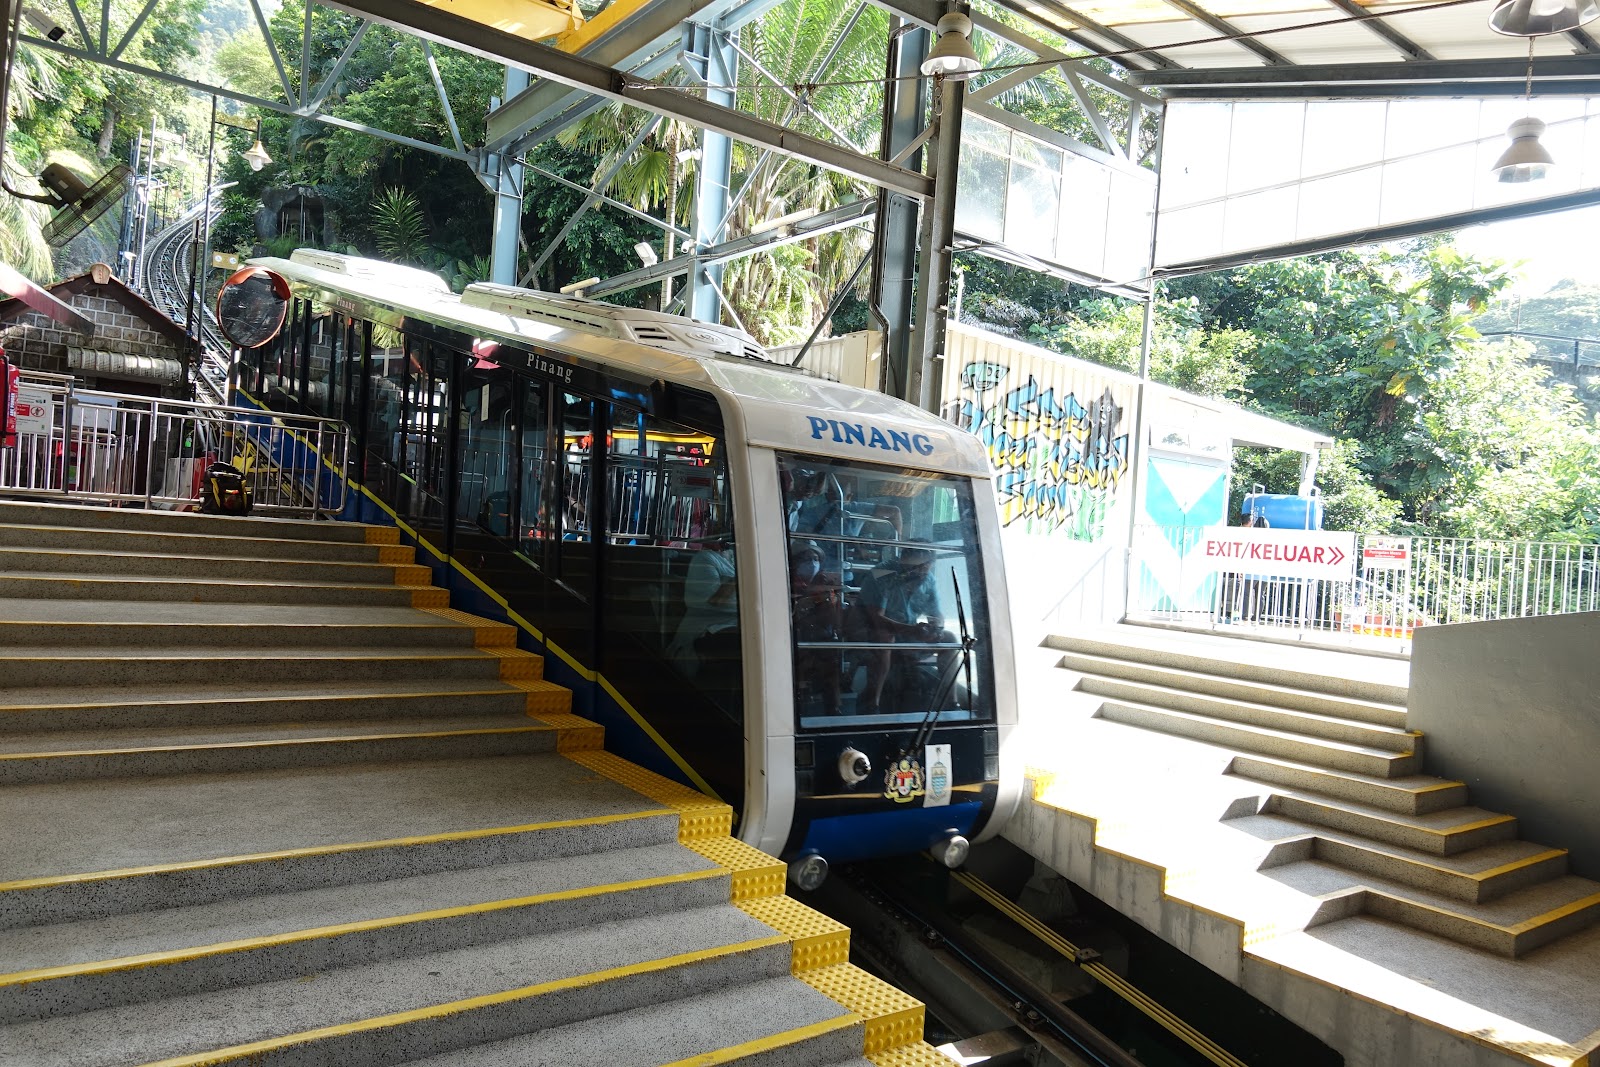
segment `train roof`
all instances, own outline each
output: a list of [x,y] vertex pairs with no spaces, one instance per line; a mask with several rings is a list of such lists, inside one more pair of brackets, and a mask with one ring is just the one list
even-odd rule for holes
[[978,439],[898,398],[812,376],[745,351],[761,349],[747,334],[723,326],[580,298],[488,284],[471,286],[465,300],[434,274],[385,262],[311,250],[297,250],[291,260],[263,256],[249,262],[297,282],[354,300],[367,315],[380,309],[483,337],[557,348],[600,369],[647,383],[657,379],[696,387],[732,400],[744,438],[751,444],[979,477],[991,476],[986,453]]

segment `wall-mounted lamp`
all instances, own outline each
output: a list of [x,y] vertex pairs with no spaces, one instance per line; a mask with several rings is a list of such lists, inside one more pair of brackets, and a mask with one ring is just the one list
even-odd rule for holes
[[953,81],[965,81],[982,68],[982,64],[972,47],[969,39],[973,26],[969,17],[953,11],[942,16],[936,25],[937,41],[919,67],[924,76],[942,76]]

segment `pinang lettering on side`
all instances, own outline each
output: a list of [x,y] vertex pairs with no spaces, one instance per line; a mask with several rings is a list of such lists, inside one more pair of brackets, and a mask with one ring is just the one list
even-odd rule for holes
[[914,452],[922,456],[931,456],[937,448],[928,435],[891,429],[886,431],[870,424],[847,422],[813,416],[808,416],[812,440],[823,440],[825,434],[830,434],[832,442],[891,452]]

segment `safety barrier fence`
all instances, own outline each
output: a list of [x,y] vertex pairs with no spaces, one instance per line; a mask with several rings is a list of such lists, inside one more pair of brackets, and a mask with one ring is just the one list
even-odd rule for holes
[[[1418,626],[1600,610],[1600,545],[1380,535],[1298,533],[1289,531],[1143,526],[1134,531],[1126,618],[1204,629],[1230,629],[1405,649]],[[1253,557],[1227,545],[1250,545],[1253,534],[1262,545],[1288,545]],[[1316,547],[1327,549],[1312,562]]]
[[230,463],[245,472],[257,511],[327,518],[344,508],[348,428],[336,420],[84,389],[65,378],[24,375],[19,391],[17,434],[0,449],[0,495],[177,510],[198,505],[203,474],[210,463]]

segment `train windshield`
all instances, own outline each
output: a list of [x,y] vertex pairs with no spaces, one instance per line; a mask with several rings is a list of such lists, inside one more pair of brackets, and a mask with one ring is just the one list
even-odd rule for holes
[[787,536],[789,593],[793,641],[796,712],[800,727],[921,723],[936,710],[939,722],[988,720],[993,718],[992,653],[984,576],[970,478],[794,454],[778,455]]

